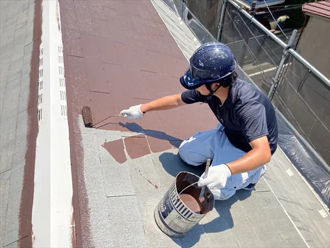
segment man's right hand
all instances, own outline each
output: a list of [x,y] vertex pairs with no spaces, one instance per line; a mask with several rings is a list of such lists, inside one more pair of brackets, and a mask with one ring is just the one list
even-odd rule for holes
[[141,110],[141,104],[139,105],[132,106],[128,109],[123,110],[120,112],[120,116],[121,115],[127,118],[128,119],[138,119],[142,117],[143,116],[143,112]]

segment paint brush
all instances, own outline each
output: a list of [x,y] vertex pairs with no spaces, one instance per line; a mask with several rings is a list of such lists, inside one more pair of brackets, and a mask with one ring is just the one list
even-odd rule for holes
[[[206,178],[208,174],[209,169],[211,161],[211,159],[207,159],[206,165],[204,173],[204,178]],[[203,186],[202,185],[200,194],[199,198],[202,203],[202,200],[204,200],[203,197],[204,199],[205,187],[207,186]]]
[[86,127],[92,128],[96,126],[98,124],[112,117],[126,117],[122,115],[111,115],[102,120],[97,122],[98,123],[93,124],[92,115],[92,113],[90,107],[86,106],[84,106],[82,110],[82,115],[85,128]]

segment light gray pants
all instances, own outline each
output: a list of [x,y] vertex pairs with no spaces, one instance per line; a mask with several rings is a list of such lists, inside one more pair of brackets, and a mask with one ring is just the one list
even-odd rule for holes
[[[215,166],[237,160],[247,153],[237,148],[231,144],[224,131],[223,125],[219,124],[217,128],[209,131],[199,132],[182,142],[179,148],[179,154],[183,161],[194,166],[198,166],[206,162],[207,158],[213,159],[211,166]],[[237,190],[244,188],[251,183],[257,183],[260,178],[266,171],[266,166],[264,165],[254,170],[239,174],[232,175],[227,181],[225,187],[220,190],[212,190],[216,200],[225,200],[234,195]]]

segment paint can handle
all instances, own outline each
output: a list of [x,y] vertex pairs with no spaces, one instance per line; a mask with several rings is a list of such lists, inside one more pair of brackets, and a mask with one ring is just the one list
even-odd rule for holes
[[[207,159],[205,170],[204,174],[204,178],[206,178],[208,175],[209,170],[211,162],[211,159]],[[203,186],[202,185],[200,195],[199,197],[201,200],[204,196],[205,190],[205,186]]]
[[[208,174],[209,168],[210,167],[211,159],[207,159],[206,166],[204,173],[204,178],[206,178]],[[189,185],[182,190],[180,191],[179,195],[183,192],[188,188],[191,186],[192,186],[198,183],[198,182],[199,181],[195,182]],[[204,193],[205,187],[204,185],[202,192],[203,190],[203,195]]]
[[207,159],[205,170],[204,174],[204,178],[206,178],[208,174],[211,162],[211,159]]
[[198,182],[199,181],[195,182],[189,185],[182,190],[181,190],[179,194],[180,196],[182,192],[183,192],[188,188],[198,183]]

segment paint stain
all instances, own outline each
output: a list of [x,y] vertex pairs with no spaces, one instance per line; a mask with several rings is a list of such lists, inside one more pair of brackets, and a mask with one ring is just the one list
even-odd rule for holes
[[109,142],[103,144],[103,146],[117,162],[121,164],[125,162],[126,162],[127,159],[125,154],[124,151],[124,147],[123,142],[120,138],[120,140],[117,140]]
[[170,142],[168,140],[164,139],[160,139],[147,134],[147,138],[150,146],[150,148],[153,153],[156,153],[160,152],[165,151],[172,148]]
[[150,184],[157,189],[158,189],[158,186],[155,184],[154,184],[148,179],[144,176],[142,174],[140,170],[138,170],[140,175]]
[[158,186],[153,184],[151,181],[145,178],[147,181],[157,189],[158,189]]
[[151,153],[149,149],[149,148],[145,135],[139,135],[137,136],[129,137],[124,139],[125,147],[126,145],[126,150],[131,159],[139,158],[143,156],[147,155]]

